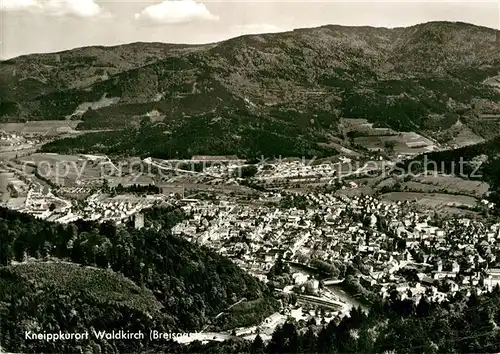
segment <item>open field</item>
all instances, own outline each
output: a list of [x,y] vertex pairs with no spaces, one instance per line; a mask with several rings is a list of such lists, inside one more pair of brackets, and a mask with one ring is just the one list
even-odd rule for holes
[[417,177],[413,179],[414,182],[446,190],[448,192],[478,196],[482,196],[486,194],[489,190],[489,186],[486,182],[466,180],[455,176],[446,176],[441,175],[437,176],[425,176]]
[[448,144],[456,148],[459,148],[465,146],[477,144],[484,142],[486,140],[476,134],[468,127],[462,124],[457,124],[449,130],[452,135],[452,139]]
[[353,150],[347,148],[338,143],[334,142],[331,142],[327,143],[318,143],[319,146],[327,147],[332,148],[336,150],[340,153],[344,155],[350,156],[354,157],[361,156],[361,154]]
[[454,195],[438,193],[427,193],[405,192],[392,192],[381,195],[381,199],[385,201],[397,202],[398,201],[406,201],[415,202],[418,204],[434,208],[442,206],[457,206],[474,207],[477,203],[477,199],[473,197],[461,195]]
[[404,182],[399,178],[390,177],[378,182],[376,187],[380,189],[383,188],[393,188],[397,182],[401,186],[397,191],[403,190],[408,192],[427,193],[457,194],[470,196],[478,198],[482,198],[489,192],[489,184],[485,182],[468,180],[463,179],[456,176],[438,175],[429,175],[425,176],[417,176],[408,181]]
[[376,135],[389,135],[395,133],[392,129],[388,128],[373,128],[374,123],[369,123],[367,119],[353,118],[342,118],[341,123],[347,131],[354,131],[361,132],[366,134],[375,136]]
[[402,183],[402,188],[405,190],[414,192],[425,193],[438,193],[442,192],[446,193],[446,191],[441,188],[441,187],[423,183],[413,181],[409,181],[409,182]]
[[341,121],[342,124],[348,127],[354,127],[367,126],[371,126],[367,119],[359,118],[342,118]]
[[76,180],[84,180],[100,178],[101,174],[101,166],[99,163],[78,155],[64,155],[45,153],[37,153],[19,158],[18,169],[28,173],[27,166],[36,166],[36,170],[40,175],[56,184],[61,184],[67,186],[73,185]]
[[365,119],[352,119],[344,118],[340,121],[344,129],[344,133],[353,133],[352,140],[355,145],[373,151],[389,151],[404,154],[418,154],[434,150],[435,146],[434,142],[427,138],[414,132],[398,132],[388,128],[376,128]]
[[116,104],[120,101],[120,98],[118,97],[107,98],[105,93],[102,98],[99,100],[92,102],[84,102],[78,105],[78,106],[73,113],[73,114],[66,116],[66,119],[70,119],[75,116],[80,117],[90,108],[94,110],[107,107]]
[[36,152],[38,147],[37,146],[29,148],[18,150],[10,151],[6,151],[0,152],[0,159],[5,159],[7,160],[21,157],[30,155]]
[[75,129],[81,121],[79,120],[48,120],[44,121],[30,121],[23,123],[6,123],[0,124],[0,130],[13,133],[34,134],[46,134],[52,132],[57,132],[61,133],[71,131]]
[[42,162],[47,162],[52,164],[58,162],[82,162],[86,160],[78,155],[67,155],[47,153],[35,153],[29,156],[25,156],[19,159],[23,162],[35,164],[38,164]]
[[418,154],[427,152],[435,149],[435,144],[430,140],[416,133],[411,132],[409,133],[400,133],[396,135],[379,135],[358,137],[354,138],[354,144],[365,148],[371,151],[387,151],[392,144],[392,149],[395,153],[406,154]]
[[359,196],[366,195],[372,195],[374,194],[374,190],[372,188],[368,187],[361,187],[357,188],[352,188],[340,189],[336,191],[335,192],[334,196],[341,196],[343,195],[349,197]]

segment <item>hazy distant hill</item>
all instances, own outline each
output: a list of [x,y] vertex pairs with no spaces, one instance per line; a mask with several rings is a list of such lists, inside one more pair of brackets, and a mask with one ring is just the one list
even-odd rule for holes
[[[191,155],[197,153],[235,153],[251,156],[285,151],[289,154],[328,154],[329,150],[317,145],[331,140],[338,132],[338,117],[366,118],[373,122],[402,130],[414,130],[437,134],[452,127],[458,120],[477,134],[489,138],[500,133],[496,119],[482,122],[482,114],[500,114],[500,90],[494,84],[500,71],[500,44],[498,31],[463,23],[433,22],[410,27],[391,29],[364,27],[325,26],[282,33],[242,36],[212,45],[192,46],[138,43],[108,48],[98,47],[77,49],[56,54],[32,55],[9,60],[0,64],[1,120],[83,118],[82,128],[128,129],[125,134],[108,133],[56,144],[48,149],[99,150],[109,152],[129,152],[167,156]],[[271,140],[276,141],[277,149],[270,145]]]

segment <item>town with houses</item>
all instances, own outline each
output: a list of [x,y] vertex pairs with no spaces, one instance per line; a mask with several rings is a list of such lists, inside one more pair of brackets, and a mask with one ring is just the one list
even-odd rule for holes
[[356,5],[354,1],[270,5],[241,1],[223,5],[199,0],[163,0],[119,6],[115,0],[0,0],[3,35],[0,102],[0,229],[0,354],[45,352],[86,353],[384,353],[500,353],[500,1],[456,1],[398,2]]
[[[425,295],[430,301],[445,301],[448,295],[460,290],[481,289],[486,292],[500,283],[500,269],[495,268],[500,247],[500,224],[487,225],[465,218],[444,221],[437,227],[430,216],[411,211],[410,203],[402,202],[387,204],[369,196],[336,198],[328,194],[312,193],[304,196],[311,205],[306,209],[283,209],[265,206],[244,206],[221,200],[215,204],[209,201],[200,201],[182,206],[186,213],[192,217],[174,227],[174,233],[182,235],[191,241],[206,245],[232,259],[248,272],[264,278],[279,256],[293,264],[307,265],[315,258],[330,264],[340,263],[345,264],[353,263],[362,265],[363,270],[358,279],[361,285],[386,297],[395,289],[402,298],[412,298],[416,300]],[[292,275],[293,282],[284,287],[284,291],[311,280],[311,276]],[[263,196],[261,201],[282,197],[278,193]],[[312,281],[315,296],[320,293],[317,282]]]
[[[490,291],[500,283],[500,225],[477,217],[477,210],[491,209],[495,206],[484,198],[465,196],[473,201],[471,205],[450,202],[430,207],[392,193],[375,192],[375,185],[387,184],[386,174],[402,156],[393,159],[378,153],[361,160],[358,156],[342,155],[332,160],[310,161],[295,159],[264,160],[251,164],[234,156],[195,156],[190,160],[170,160],[131,158],[115,162],[105,155],[60,155],[28,152],[22,155],[23,149],[3,160],[0,169],[0,189],[2,206],[51,221],[67,223],[81,219],[101,222],[111,221],[117,224],[132,221],[136,228],[146,227],[144,214],[148,208],[166,205],[181,208],[187,217],[172,229],[173,234],[210,248],[228,258],[250,274],[269,284],[281,295],[294,295],[297,299],[295,304],[282,303],[282,310],[264,321],[259,328],[260,335],[269,337],[277,325],[284,322],[288,316],[304,319],[326,320],[345,316],[353,306],[367,310],[366,302],[371,298],[396,296],[417,301],[424,298],[431,302],[443,302],[458,291]],[[237,334],[243,336],[256,335],[254,327],[238,329]],[[278,263],[287,265],[282,274],[270,274]],[[445,210],[455,210],[454,214],[440,217]],[[17,141],[15,136],[6,134],[6,141]],[[426,198],[444,196],[438,193],[427,194]],[[218,333],[213,338],[224,338],[225,334]]]
[[[193,157],[195,163],[207,163],[202,170],[186,169],[185,162],[150,159],[134,159],[135,167],[147,168],[147,175],[133,174],[131,169],[120,175],[103,175],[102,163],[120,170],[107,156],[78,155],[72,157],[80,174],[65,173],[62,177],[56,173],[62,171],[58,162],[69,158],[52,154],[36,154],[4,161],[0,175],[2,191],[2,205],[47,220],[66,223],[80,219],[120,223],[133,220],[136,228],[145,227],[144,210],[161,205],[177,206],[185,212],[186,219],[174,227],[172,232],[194,243],[202,244],[231,259],[250,274],[272,285],[278,293],[295,294],[298,299],[297,305],[284,307],[285,314],[305,308],[313,312],[299,312],[301,316],[315,316],[314,309],[327,309],[326,315],[332,318],[346,315],[353,306],[364,308],[364,304],[370,296],[388,297],[397,295],[401,298],[442,302],[458,291],[490,291],[500,283],[500,225],[459,214],[442,219],[437,211],[420,207],[412,200],[384,200],[375,194],[364,194],[362,189],[366,182],[358,175],[393,166],[380,155],[370,167],[362,161],[347,169],[353,160],[344,156],[332,161],[313,164],[298,160],[280,160],[256,165],[254,174],[250,179],[254,185],[269,188],[255,190],[245,185],[249,179],[241,176],[246,163],[233,157]],[[288,264],[287,273],[270,277],[270,271],[277,262]],[[155,193],[130,193],[126,188],[155,186]],[[482,207],[491,208],[491,202],[477,200]],[[311,188],[293,188],[307,184]],[[43,169],[36,162],[45,161]],[[130,166],[132,162],[128,161],[120,166]]]

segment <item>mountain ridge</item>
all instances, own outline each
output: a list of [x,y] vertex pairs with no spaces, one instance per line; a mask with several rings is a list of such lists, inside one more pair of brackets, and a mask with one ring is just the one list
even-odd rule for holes
[[[491,114],[500,113],[500,90],[482,83],[496,77],[500,71],[500,32],[489,28],[457,22],[430,22],[414,26],[390,29],[375,27],[349,27],[329,25],[277,33],[240,36],[213,44],[189,46],[135,43],[106,49],[90,47],[59,53],[57,68],[44,67],[39,72],[45,79],[37,78],[31,62],[54,60],[47,57],[26,57],[20,62],[0,63],[0,79],[12,83],[0,90],[0,121],[59,119],[82,119],[81,129],[128,129],[127,134],[145,140],[144,129],[167,133],[164,149],[139,148],[138,154],[161,154],[162,150],[187,148],[174,142],[176,135],[189,135],[186,129],[197,130],[195,135],[207,140],[216,137],[233,145],[240,144],[241,136],[255,134],[256,129],[265,136],[285,132],[284,140],[305,139],[307,148],[291,149],[294,155],[317,150],[317,142],[325,143],[338,134],[339,119],[343,117],[364,118],[375,124],[405,131],[414,130],[432,135],[451,128],[438,122],[447,114],[456,115],[467,127],[477,130],[479,116],[486,106]],[[216,153],[226,149],[221,144],[204,142],[194,149],[198,153]],[[240,153],[251,156],[273,149],[246,142]],[[485,139],[500,134],[500,129],[490,123],[488,130],[476,132]],[[82,151],[95,151],[79,138],[76,142]],[[214,121],[221,126],[213,131],[201,125]],[[114,146],[124,145],[112,138]]]

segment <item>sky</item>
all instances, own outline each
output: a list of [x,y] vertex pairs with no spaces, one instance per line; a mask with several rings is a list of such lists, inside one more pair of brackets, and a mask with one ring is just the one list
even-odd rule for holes
[[398,27],[439,20],[460,21],[500,29],[500,0],[438,1],[418,1],[402,0],[386,1],[370,0],[360,1],[318,0],[314,1],[282,0],[207,0],[203,1],[187,0],[145,1],[129,0],[0,0],[0,59],[6,59],[24,54],[59,51],[88,45],[114,45],[139,41],[148,42],[186,43],[194,44],[214,42],[246,34],[288,31],[296,28],[313,27],[329,24],[359,26]]

